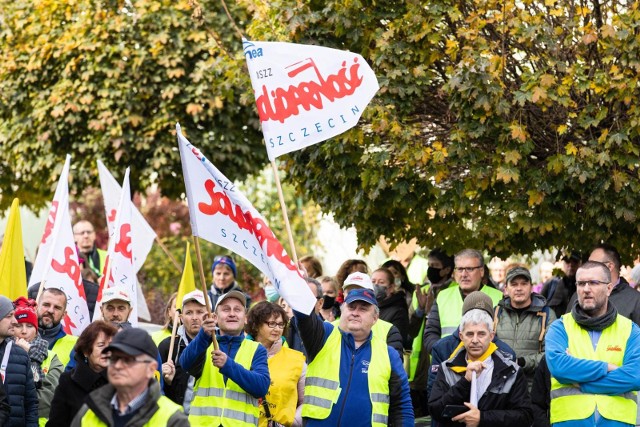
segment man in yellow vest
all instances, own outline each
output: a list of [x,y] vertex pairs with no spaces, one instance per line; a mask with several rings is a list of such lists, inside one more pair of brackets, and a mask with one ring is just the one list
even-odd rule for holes
[[55,288],[46,288],[42,292],[38,301],[37,312],[39,329],[38,330],[40,336],[48,342],[48,349],[54,351],[61,363],[65,366],[69,363],[72,358],[73,348],[77,340],[77,337],[66,334],[62,328],[62,320],[66,314],[67,300],[67,295],[59,289]]
[[551,376],[551,388],[550,421],[553,426],[563,427],[586,426],[608,427],[613,426],[635,426],[637,410],[636,392],[640,387],[640,328],[630,320],[620,315],[608,299],[613,287],[610,271],[606,264],[595,261],[587,261],[576,272],[577,301],[572,310],[551,325],[546,337],[546,359]]
[[[245,339],[244,329],[246,317],[246,298],[244,292],[232,290],[219,297],[212,317],[206,315],[202,323],[202,327],[194,339],[189,343],[180,356],[179,363],[189,374],[196,378],[190,409],[189,418],[191,426],[236,427],[257,426],[259,417],[259,400],[265,396],[270,386],[270,379],[267,358],[267,350],[255,341]],[[217,324],[220,333],[216,337],[218,349],[214,349],[212,338]]]
[[158,351],[149,334],[144,329],[132,328],[119,332],[103,351],[109,355],[108,384],[92,392],[73,420],[72,427],[114,426],[123,426],[128,425],[156,427],[185,427],[190,425],[187,416],[183,414],[181,406],[162,395],[159,384],[154,378],[157,368],[156,356]]
[[484,274],[484,259],[482,253],[473,249],[465,249],[454,256],[454,276],[455,282],[439,293],[429,313],[425,329],[424,344],[423,350],[430,354],[433,346],[439,339],[449,335],[456,330],[460,323],[463,303],[465,297],[472,292],[480,290],[490,296],[495,306],[502,299],[503,295],[501,291],[481,284]]
[[302,414],[306,427],[328,426],[379,427],[390,425],[397,427],[414,426],[414,417],[409,390],[408,380],[400,358],[396,351],[387,345],[385,339],[375,338],[372,328],[378,319],[378,307],[374,292],[369,289],[350,289],[341,308],[340,326],[324,322],[315,315],[294,312],[300,326],[301,335],[308,353],[309,362],[305,384],[305,393]]

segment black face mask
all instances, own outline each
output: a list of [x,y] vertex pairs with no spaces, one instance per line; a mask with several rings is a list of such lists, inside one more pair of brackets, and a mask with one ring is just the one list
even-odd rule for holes
[[428,267],[427,273],[427,277],[430,283],[435,284],[433,283],[438,283],[442,280],[441,274],[442,268]]
[[322,309],[325,310],[332,308],[334,306],[336,298],[332,296],[325,295],[323,298],[324,298]]

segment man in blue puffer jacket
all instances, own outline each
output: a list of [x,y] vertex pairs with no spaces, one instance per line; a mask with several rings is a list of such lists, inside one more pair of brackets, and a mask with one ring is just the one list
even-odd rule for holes
[[14,327],[17,323],[13,304],[11,300],[4,296],[0,296],[0,374],[3,380],[10,407],[10,413],[8,427],[38,427],[38,403],[36,390],[31,369],[31,364],[28,353],[8,339],[14,335]]

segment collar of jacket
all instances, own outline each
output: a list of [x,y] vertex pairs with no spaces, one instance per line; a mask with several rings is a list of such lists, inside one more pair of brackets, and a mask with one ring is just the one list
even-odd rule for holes
[[[113,419],[111,407],[111,400],[116,391],[112,384],[107,384],[91,393],[86,403],[89,408],[102,420],[110,426],[113,425]],[[149,393],[145,403],[137,412],[134,416],[129,425],[141,425],[145,423],[136,423],[135,420],[147,420],[150,418],[149,411],[157,407],[157,400],[161,397],[160,387],[158,383],[155,379],[151,379],[148,384],[149,388]]]
[[[537,313],[543,310],[546,304],[546,299],[542,296],[536,293],[531,293],[532,302],[529,307],[528,307],[523,311],[528,312]],[[515,310],[511,305],[511,301],[510,297],[506,297],[499,301],[498,305],[509,311],[511,310]]]
[[[492,353],[491,357],[494,363],[494,369],[492,378],[494,378],[499,374],[507,370],[514,372],[516,372],[518,368],[517,364],[504,356],[499,348]],[[467,367],[466,356],[466,350],[463,346],[453,357],[443,363],[443,366],[448,369],[452,367]]]
[[103,385],[108,383],[107,372],[107,368],[100,372],[95,372],[84,359],[84,356],[77,351],[74,356],[76,362],[76,366],[71,372],[71,379],[76,383],[84,390],[88,392],[96,388],[93,385],[100,381]]

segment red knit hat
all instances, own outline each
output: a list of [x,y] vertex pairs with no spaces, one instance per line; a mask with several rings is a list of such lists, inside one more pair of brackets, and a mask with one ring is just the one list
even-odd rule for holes
[[38,327],[38,320],[36,311],[37,303],[32,299],[28,299],[24,297],[20,297],[14,301],[15,309],[15,317],[18,323],[29,323],[33,325],[37,331]]

